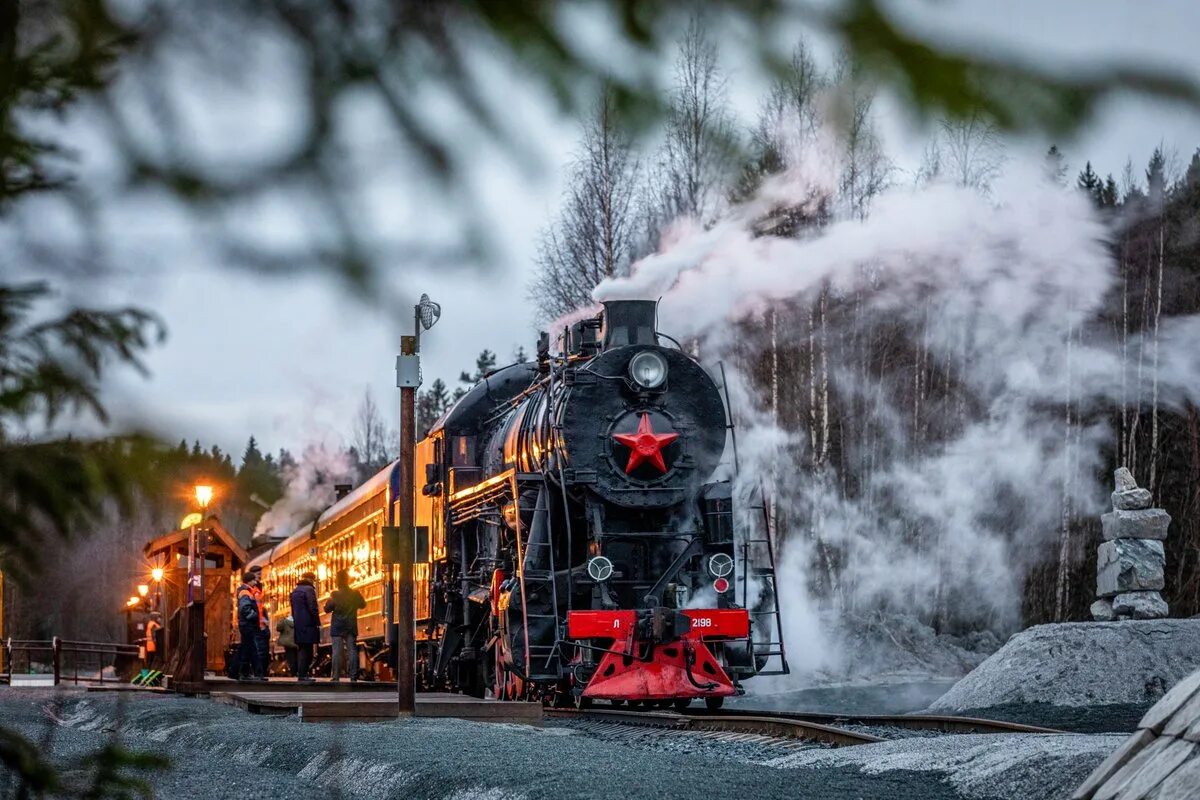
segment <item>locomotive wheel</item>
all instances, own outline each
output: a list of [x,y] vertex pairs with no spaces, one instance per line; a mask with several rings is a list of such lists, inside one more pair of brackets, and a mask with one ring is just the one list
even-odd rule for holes
[[724,697],[707,697],[705,700],[705,704],[708,710],[715,711],[722,708],[724,701]]
[[691,704],[691,698],[678,698],[673,701],[674,708],[679,711],[685,711]]
[[584,710],[592,707],[592,698],[581,696],[575,697],[574,704],[577,709]]

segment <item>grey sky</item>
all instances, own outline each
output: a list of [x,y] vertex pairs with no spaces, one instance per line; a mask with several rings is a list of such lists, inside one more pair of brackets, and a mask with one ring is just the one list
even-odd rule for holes
[[[265,448],[297,448],[314,439],[335,443],[349,436],[351,415],[368,385],[394,425],[396,415],[392,363],[402,328],[412,319],[410,306],[380,307],[357,302],[325,275],[294,275],[281,279],[220,267],[213,253],[143,207],[118,211],[130,232],[127,247],[162,267],[111,281],[105,299],[132,299],[161,313],[170,325],[170,340],[149,358],[150,380],[125,377],[113,381],[108,394],[118,421],[152,424],[166,437],[213,442],[239,456],[248,435],[256,435]],[[440,376],[451,383],[483,347],[497,351],[503,362],[519,343],[532,350],[535,331],[525,293],[540,227],[554,215],[562,188],[561,167],[575,145],[576,124],[556,116],[547,102],[517,89],[511,100],[515,123],[542,162],[531,169],[514,163],[498,149],[479,142],[471,183],[493,237],[494,259],[489,269],[424,269],[397,262],[391,283],[410,302],[424,290],[443,305],[442,321],[423,339],[425,380]],[[1084,0],[926,3],[909,1],[892,3],[915,26],[976,47],[990,47],[1069,65],[1097,57],[1150,61],[1200,75],[1200,49],[1194,45],[1200,25],[1200,4],[1186,0],[1152,2]],[[1175,148],[1184,163],[1200,142],[1200,114],[1136,98],[1112,103],[1074,142],[1060,142],[1073,176],[1090,157],[1097,172],[1118,175],[1129,156],[1140,174],[1156,142]],[[369,212],[385,230],[434,226],[459,212],[436,194],[405,183],[403,170],[381,162]],[[744,122],[751,123],[763,82],[733,46],[723,54],[731,76],[731,99]],[[902,167],[914,168],[925,138],[885,102],[883,126],[890,150]],[[231,102],[233,119],[216,107],[204,136],[222,141],[222,127],[242,133],[235,114],[246,98]],[[256,118],[271,137],[281,135],[269,97],[259,97]],[[267,235],[289,235],[300,220],[274,221],[266,214],[256,221]],[[1050,142],[1013,143],[1014,149],[1042,153]],[[252,135],[244,149],[255,150]]]

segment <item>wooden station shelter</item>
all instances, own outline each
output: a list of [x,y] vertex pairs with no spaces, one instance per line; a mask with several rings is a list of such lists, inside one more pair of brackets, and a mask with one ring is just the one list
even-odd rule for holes
[[[239,574],[247,562],[247,554],[214,514],[197,523],[197,529],[208,534],[204,574],[204,612],[207,641],[205,657],[205,669],[221,673],[225,665],[225,653],[232,639],[233,610],[230,589],[232,575]],[[163,569],[163,579],[156,585],[152,585],[148,599],[150,607],[160,611],[169,630],[167,660],[169,664],[175,663],[186,613],[177,613],[186,606],[189,541],[191,525],[155,538],[145,546],[144,553],[150,566]],[[161,601],[157,593],[161,586]]]

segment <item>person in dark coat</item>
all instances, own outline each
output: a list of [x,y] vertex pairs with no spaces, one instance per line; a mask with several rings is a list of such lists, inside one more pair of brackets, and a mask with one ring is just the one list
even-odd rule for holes
[[357,682],[358,668],[357,637],[357,614],[366,604],[362,594],[349,586],[349,573],[345,570],[340,570],[336,577],[337,588],[331,595],[325,606],[326,612],[331,612],[332,668],[332,682],[337,683],[340,679],[343,649],[347,651],[349,659],[348,668],[351,683]]
[[260,626],[260,617],[259,606],[253,583],[256,576],[250,572],[244,572],[236,595],[238,628],[240,641],[238,653],[238,661],[237,678],[243,680],[261,680],[258,671],[259,664],[257,643]]
[[294,634],[297,651],[297,676],[300,681],[307,682],[313,680],[310,673],[315,647],[320,641],[320,633],[321,625],[315,587],[316,576],[311,572],[305,572],[290,595],[290,602],[294,627]]

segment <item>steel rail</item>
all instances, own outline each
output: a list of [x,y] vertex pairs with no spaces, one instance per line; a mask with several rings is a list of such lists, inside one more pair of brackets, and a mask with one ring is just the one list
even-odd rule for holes
[[627,711],[612,709],[596,709],[546,708],[543,713],[552,717],[595,719],[634,726],[667,728],[672,730],[753,733],[780,738],[804,739],[834,746],[849,746],[882,742],[887,740],[868,734],[846,730],[824,724],[774,715],[756,713],[736,714],[717,712],[702,714],[691,714],[663,711]]
[[691,709],[681,712],[688,716],[702,718],[712,715],[744,717],[758,717],[765,716],[834,726],[849,724],[869,726],[884,726],[920,730],[936,730],[948,733],[990,734],[1011,733],[1063,734],[1062,730],[1006,721],[947,715],[880,715],[834,714],[738,709],[725,709],[715,712],[702,709]]

